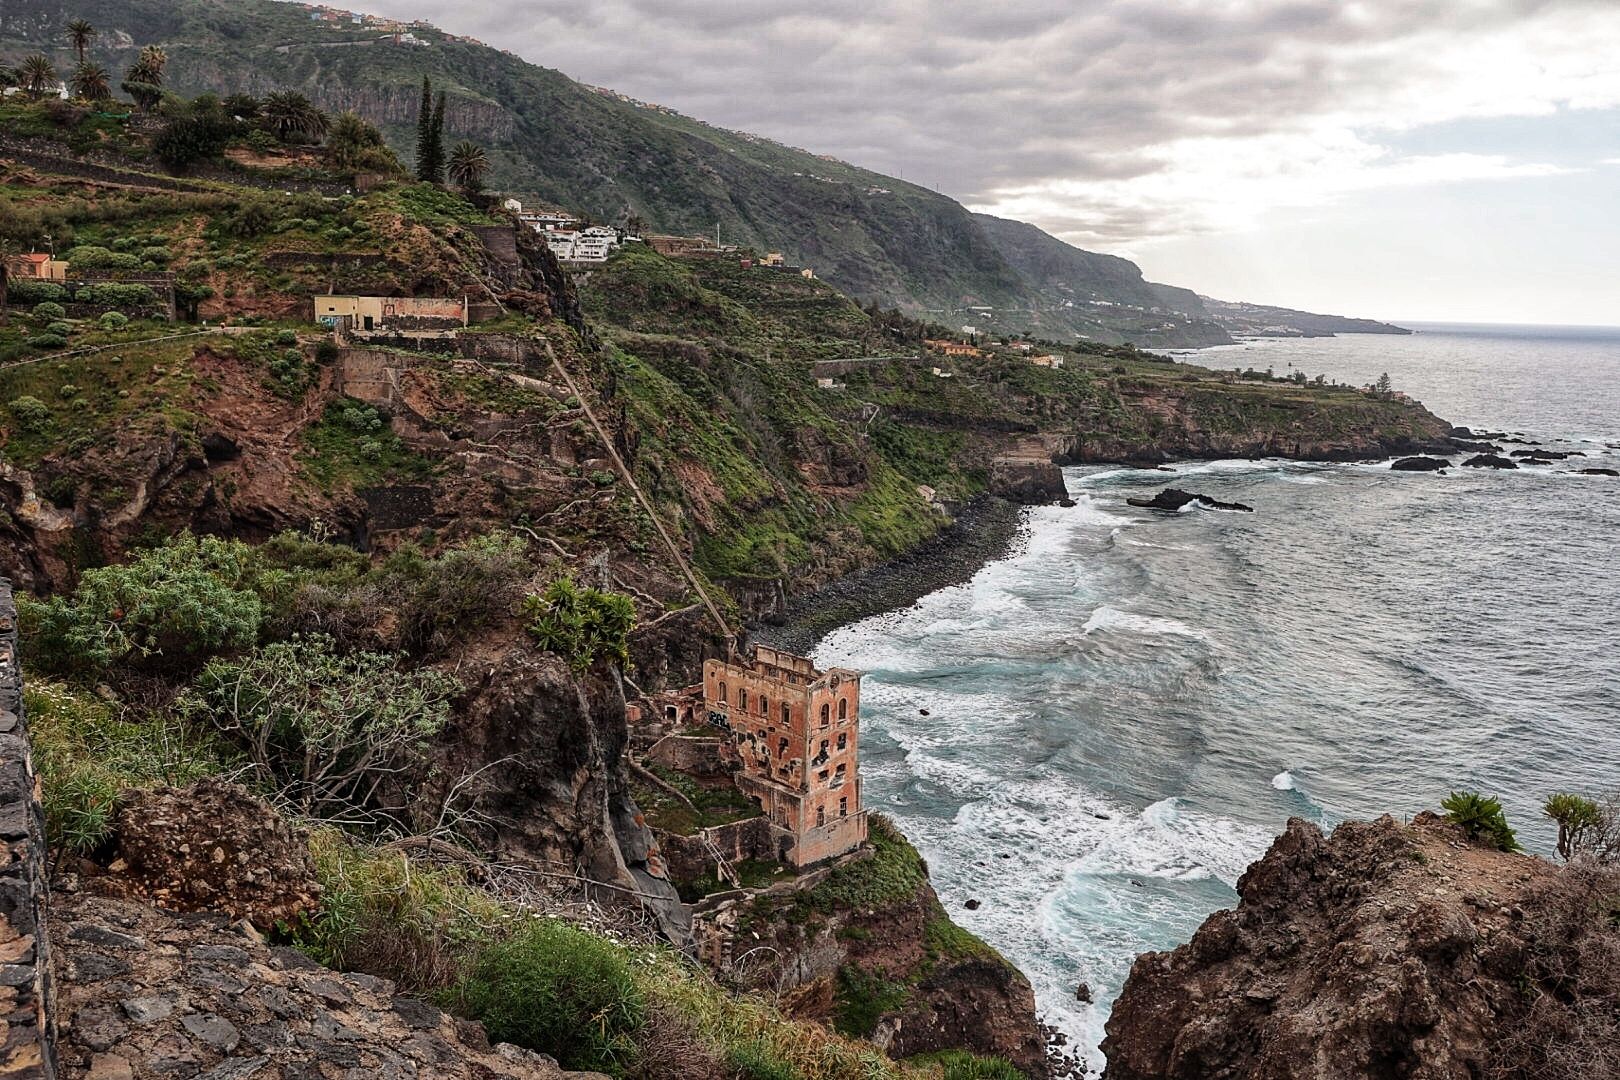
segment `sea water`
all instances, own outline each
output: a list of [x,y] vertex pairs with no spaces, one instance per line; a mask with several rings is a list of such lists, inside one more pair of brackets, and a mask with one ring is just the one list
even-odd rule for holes
[[[1447,475],[1390,472],[1387,463],[1323,465],[1272,460],[1183,463],[1172,474],[1098,466],[1066,470],[1076,507],[1029,510],[1017,552],[908,609],[846,626],[820,645],[817,660],[864,668],[862,770],[866,805],[893,816],[928,858],[935,885],[952,916],[999,948],[1032,978],[1042,1012],[1098,1065],[1103,1023],[1137,953],[1183,943],[1211,911],[1236,903],[1235,881],[1293,815],[1330,827],[1345,818],[1418,813],[1459,787],[1499,795],[1529,848],[1548,851],[1552,834],[1537,808],[1551,791],[1620,789],[1620,478],[1578,475],[1584,467],[1620,468],[1620,330],[1422,326],[1415,336],[1261,341],[1180,356],[1210,366],[1302,371],[1361,386],[1387,371],[1395,385],[1454,423],[1510,432],[1586,456],[1505,472],[1456,468]],[[1201,510],[1165,515],[1124,504],[1171,485],[1254,506],[1255,514]]]

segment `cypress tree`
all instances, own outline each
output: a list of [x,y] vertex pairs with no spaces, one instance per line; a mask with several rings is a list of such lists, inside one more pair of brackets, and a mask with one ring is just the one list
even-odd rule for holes
[[424,74],[417,127],[415,174],[419,181],[433,181],[432,97],[430,78]]
[[441,90],[437,95],[431,118],[430,131],[432,174],[429,178],[434,183],[443,183],[446,158],[443,139],[444,117],[446,94]]

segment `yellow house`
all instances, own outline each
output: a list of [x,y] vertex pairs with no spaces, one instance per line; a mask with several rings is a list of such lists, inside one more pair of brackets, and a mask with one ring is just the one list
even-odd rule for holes
[[333,328],[346,318],[350,328],[357,331],[446,329],[468,324],[467,298],[410,298],[340,295],[321,295],[313,298],[314,318],[316,322]]

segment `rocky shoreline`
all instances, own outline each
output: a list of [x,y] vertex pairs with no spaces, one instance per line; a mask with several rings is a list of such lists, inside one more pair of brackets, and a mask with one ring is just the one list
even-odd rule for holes
[[784,612],[750,628],[752,639],[805,656],[831,631],[860,619],[905,608],[932,592],[969,581],[983,566],[1009,555],[1018,537],[1023,514],[1020,507],[996,496],[982,495],[966,503],[949,526],[915,548],[887,562],[849,574],[817,590],[790,598]]

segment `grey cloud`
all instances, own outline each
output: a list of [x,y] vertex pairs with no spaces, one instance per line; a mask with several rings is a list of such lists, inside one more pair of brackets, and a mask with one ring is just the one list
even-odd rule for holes
[[[532,61],[733,128],[752,131],[949,191],[965,201],[986,200],[993,192],[1062,180],[1103,181],[1145,176],[1164,166],[1153,150],[1185,137],[1248,138],[1300,130],[1346,101],[1371,100],[1409,73],[1388,58],[1394,44],[1492,31],[1541,12],[1586,11],[1620,17],[1613,0],[1326,0],[1269,0],[1217,5],[1204,0],[1008,0],[995,4],[895,0],[514,0],[494,8],[443,0],[373,0],[391,14],[418,16],[514,50]],[[1155,222],[1133,207],[1078,203],[1045,225],[1074,236],[1129,238],[1193,225],[1161,210]]]

